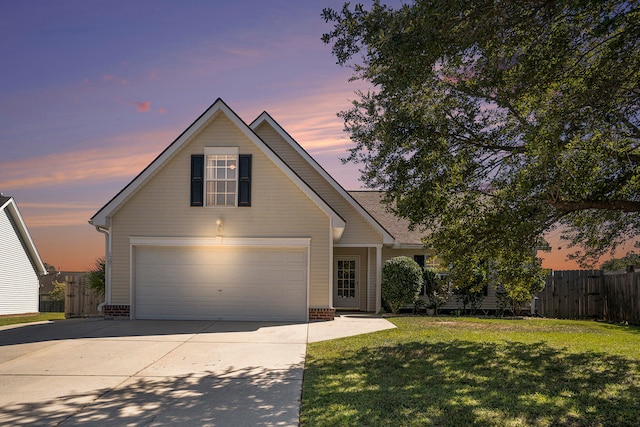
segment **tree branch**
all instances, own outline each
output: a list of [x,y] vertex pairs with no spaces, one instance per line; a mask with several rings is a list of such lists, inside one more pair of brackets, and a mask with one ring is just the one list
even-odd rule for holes
[[640,212],[640,202],[627,200],[590,200],[572,201],[556,200],[550,202],[551,206],[560,211],[565,212],[572,212],[591,209],[610,211],[635,212]]

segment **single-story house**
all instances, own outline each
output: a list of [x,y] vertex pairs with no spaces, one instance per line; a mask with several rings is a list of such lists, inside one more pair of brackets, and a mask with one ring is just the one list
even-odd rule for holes
[[47,272],[18,208],[13,198],[0,194],[0,272],[0,315],[32,314],[39,312],[39,286],[38,277],[47,273]]
[[248,125],[226,103],[218,99],[154,160],[90,219],[90,223],[106,237],[106,300],[103,306],[106,316],[123,316],[133,319],[206,319],[300,321],[333,319],[336,309],[376,312],[381,308],[381,269],[384,261],[398,255],[429,259],[419,238],[380,223],[365,206],[367,192],[346,192],[266,111]]

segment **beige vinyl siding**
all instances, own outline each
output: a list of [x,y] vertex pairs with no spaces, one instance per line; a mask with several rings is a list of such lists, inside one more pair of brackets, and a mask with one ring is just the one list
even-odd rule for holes
[[[482,310],[496,310],[498,307],[498,303],[496,295],[496,289],[494,285],[489,285],[488,290],[488,295],[484,297],[478,307],[479,312],[482,313]],[[447,302],[442,308],[448,310],[462,310],[463,306],[462,302],[458,301],[457,295],[452,295]],[[471,308],[468,305],[467,309]]]
[[369,275],[367,271],[368,262],[367,253],[367,248],[348,248],[334,247],[334,257],[345,256],[353,256],[357,257],[359,262],[358,275],[358,310],[367,311],[367,289],[369,281]]
[[25,250],[20,238],[9,215],[5,210],[1,208],[0,216],[0,315],[31,313],[39,311],[38,294],[39,286],[38,277]]
[[[115,214],[112,221],[112,304],[130,304],[129,236],[187,237],[216,237],[216,220],[221,219],[224,237],[311,237],[309,306],[327,307],[329,300],[329,267],[330,221],[328,216],[311,200],[224,115],[219,114],[165,163],[154,176],[140,187],[134,196],[129,198]],[[204,147],[231,147],[239,147],[239,154],[253,154],[252,175],[252,207],[190,207],[190,176],[191,154],[204,154]]]
[[308,184],[345,220],[346,226],[339,244],[373,244],[382,243],[382,237],[378,231],[340,194],[286,141],[266,122],[256,128],[255,132]]

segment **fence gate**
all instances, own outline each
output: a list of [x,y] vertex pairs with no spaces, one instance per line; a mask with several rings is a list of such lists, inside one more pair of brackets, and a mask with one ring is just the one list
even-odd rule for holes
[[65,318],[90,317],[100,317],[101,315],[97,309],[98,305],[102,302],[103,298],[98,295],[90,286],[85,276],[82,279],[71,283],[66,282],[65,303]]

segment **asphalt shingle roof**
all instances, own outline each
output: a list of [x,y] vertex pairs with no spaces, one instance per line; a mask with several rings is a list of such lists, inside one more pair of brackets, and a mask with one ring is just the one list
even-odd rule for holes
[[365,209],[395,238],[397,243],[404,244],[422,244],[421,238],[426,234],[417,229],[412,231],[409,228],[409,221],[398,217],[392,213],[382,201],[383,195],[383,191],[349,191],[350,195]]

